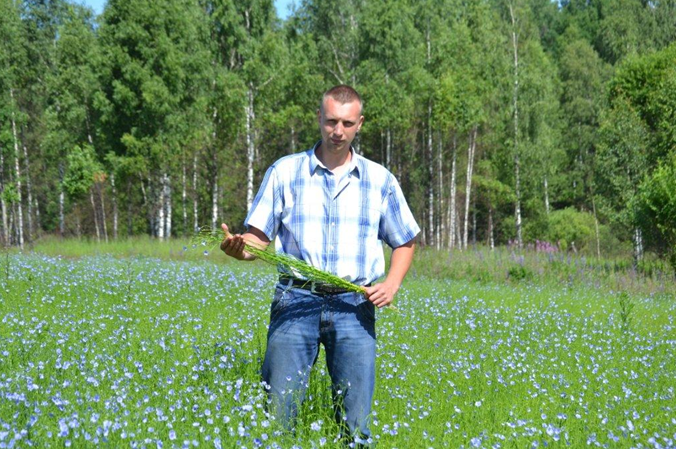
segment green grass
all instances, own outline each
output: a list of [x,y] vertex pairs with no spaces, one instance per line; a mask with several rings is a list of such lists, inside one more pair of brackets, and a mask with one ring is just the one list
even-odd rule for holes
[[[60,447],[97,447],[106,441],[110,447],[156,447],[159,440],[166,447],[183,447],[185,442],[211,448],[218,437],[223,448],[267,446],[335,447],[336,426],[332,421],[329,381],[320,356],[295,436],[282,434],[265,415],[265,398],[259,383],[259,370],[264,350],[270,298],[276,274],[266,263],[232,263],[222,254],[203,255],[199,249],[181,252],[185,243],[136,240],[107,245],[55,240],[37,243],[32,254],[5,253],[0,264],[0,444],[14,440],[19,446]],[[611,447],[653,446],[652,438],[664,447],[676,446],[675,394],[676,382],[676,305],[669,293],[655,294],[651,278],[636,276],[634,287],[624,294],[608,287],[609,279],[596,280],[584,272],[570,280],[557,278],[563,267],[550,267],[536,255],[527,255],[515,265],[543,271],[542,275],[513,279],[511,254],[503,250],[502,254],[452,253],[450,263],[447,255],[423,250],[397,299],[398,313],[379,312],[377,378],[372,430],[379,447],[528,447],[533,446],[578,447],[596,442]],[[485,278],[465,276],[483,267],[488,273]]]

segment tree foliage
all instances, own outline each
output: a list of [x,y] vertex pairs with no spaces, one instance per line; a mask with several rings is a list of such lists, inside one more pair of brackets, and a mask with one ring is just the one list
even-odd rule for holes
[[[273,0],[109,0],[102,15],[67,0],[0,2],[0,186],[4,207],[1,235],[18,242],[18,228],[32,226],[54,233],[59,221],[88,234],[109,222],[126,224],[127,233],[168,234],[173,225],[180,234],[220,219],[238,226],[244,217],[251,192],[269,164],[283,155],[309,148],[317,139],[316,111],[322,91],[340,82],[354,85],[363,96],[366,121],[354,147],[366,156],[388,166],[398,178],[424,231],[422,243],[443,248],[463,233],[475,241],[506,243],[517,235],[516,209],[522,213],[526,239],[553,239],[576,243],[576,250],[589,251],[603,239],[598,230],[610,229],[621,239],[639,244],[642,230],[649,248],[658,252],[671,243],[668,187],[676,145],[676,9],[673,1],[601,0],[372,1],[356,0],[300,0],[286,21],[276,16]],[[22,205],[38,225],[20,224],[18,205]]]

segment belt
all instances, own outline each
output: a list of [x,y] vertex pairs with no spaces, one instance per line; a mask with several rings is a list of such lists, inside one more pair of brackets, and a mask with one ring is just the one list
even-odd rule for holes
[[[335,286],[331,284],[294,278],[286,276],[279,276],[279,282],[288,285],[290,281],[292,287],[310,291],[315,294],[322,295],[331,295],[347,293],[351,291],[341,287]],[[370,286],[370,284],[365,286]]]

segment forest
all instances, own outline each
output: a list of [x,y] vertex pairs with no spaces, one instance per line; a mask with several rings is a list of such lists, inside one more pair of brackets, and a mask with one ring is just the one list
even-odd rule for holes
[[397,176],[421,227],[420,245],[439,249],[505,245],[602,257],[662,257],[676,267],[676,0],[389,0],[300,0],[285,21],[278,18],[272,0],[110,0],[99,17],[90,8],[64,0],[0,0],[0,239],[5,247],[22,247],[45,235],[110,240],[145,234],[160,239],[190,236],[203,225],[215,227],[223,221],[240,228],[266,167],[281,156],[310,148],[319,138],[316,114],[322,92],[337,83],[354,85],[364,99],[365,122],[354,150],[386,166]]

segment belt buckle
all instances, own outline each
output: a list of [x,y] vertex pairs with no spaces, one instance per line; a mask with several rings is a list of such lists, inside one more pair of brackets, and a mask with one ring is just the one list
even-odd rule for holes
[[318,292],[316,289],[317,284],[315,281],[311,281],[310,292],[313,294],[321,295],[323,293]]

